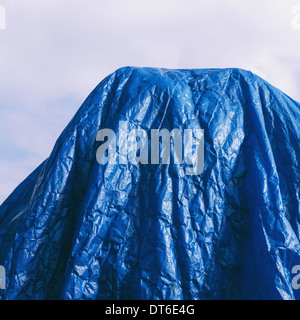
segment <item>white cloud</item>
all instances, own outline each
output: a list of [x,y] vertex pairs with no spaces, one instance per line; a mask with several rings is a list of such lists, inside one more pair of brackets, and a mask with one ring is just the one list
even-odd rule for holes
[[[91,90],[108,74],[125,65],[147,66],[176,68],[238,67],[252,70],[297,100],[300,100],[300,93],[297,87],[300,73],[300,30],[292,29],[293,7],[300,4],[300,0],[256,0],[250,1],[238,0],[73,0],[0,0],[0,4],[6,7],[6,30],[0,30],[0,146],[11,145],[7,153],[13,158],[12,149],[22,150],[22,157],[9,162],[0,156],[0,203],[18,183],[49,155],[56,139]],[[12,170],[16,166],[23,169]]]

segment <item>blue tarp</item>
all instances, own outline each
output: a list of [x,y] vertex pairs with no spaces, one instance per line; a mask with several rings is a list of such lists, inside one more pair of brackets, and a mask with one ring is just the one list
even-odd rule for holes
[[[292,285],[292,268],[300,263],[300,175],[299,168],[300,104],[251,72],[238,69],[210,69],[178,70],[125,67],[106,77],[93,91],[60,136],[51,154],[11,195],[0,207],[0,264],[6,268],[6,290],[0,290],[0,299],[298,299],[300,294]],[[96,159],[97,150],[102,143],[96,140],[98,130],[109,128],[119,135],[119,121],[128,121],[149,133],[151,129],[181,129],[196,124],[204,130],[204,167],[200,175],[185,175],[182,166],[172,161],[168,164],[100,164]]]

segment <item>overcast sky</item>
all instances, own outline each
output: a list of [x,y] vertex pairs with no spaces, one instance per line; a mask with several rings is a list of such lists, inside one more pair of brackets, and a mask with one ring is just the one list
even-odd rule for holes
[[0,204],[12,192],[14,188],[44,160],[49,156],[56,140],[89,93],[104,77],[122,66],[144,66],[174,68],[212,68],[237,67],[249,70],[259,75],[283,91],[294,99],[300,102],[300,0],[124,0],[0,0],[0,4],[6,9],[6,29],[0,31]]

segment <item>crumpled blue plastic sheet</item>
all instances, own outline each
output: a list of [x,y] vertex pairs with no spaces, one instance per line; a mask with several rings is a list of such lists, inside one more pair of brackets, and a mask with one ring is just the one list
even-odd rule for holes
[[[300,203],[299,168],[300,104],[249,71],[234,69],[169,70],[164,69],[125,67],[108,76],[96,87],[60,136],[49,158],[38,167],[11,195],[0,207],[0,264],[6,268],[6,290],[0,290],[0,299],[298,299],[300,295],[292,286],[292,267],[300,264]],[[102,165],[97,162],[96,155],[100,142],[96,141],[97,131],[108,127],[118,133],[118,121],[129,121],[146,130],[183,128],[193,118],[205,132],[203,172],[199,175],[183,175],[182,166],[176,164]]]

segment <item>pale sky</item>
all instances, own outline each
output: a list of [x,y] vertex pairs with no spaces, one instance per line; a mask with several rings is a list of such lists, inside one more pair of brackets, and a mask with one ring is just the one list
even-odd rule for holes
[[[0,203],[49,155],[58,137],[87,96],[104,77],[123,66],[136,66],[174,68],[215,68],[238,67],[252,71],[283,91],[294,99],[300,102],[300,0],[117,0],[0,0],[0,8],[6,8],[6,28],[0,31]],[[2,22],[0,9],[0,30]]]

